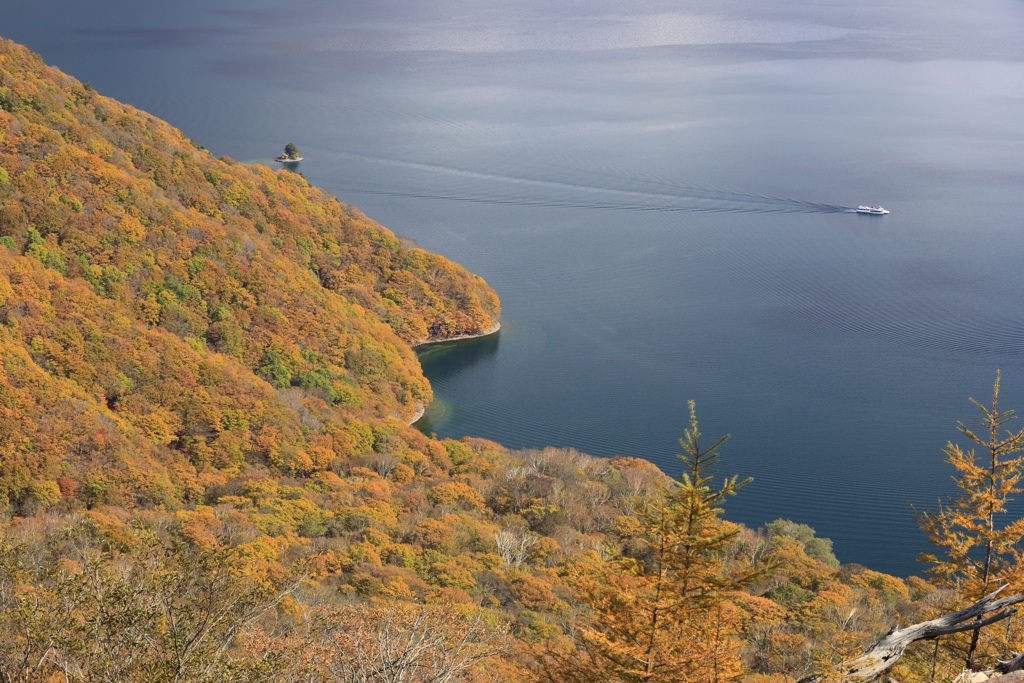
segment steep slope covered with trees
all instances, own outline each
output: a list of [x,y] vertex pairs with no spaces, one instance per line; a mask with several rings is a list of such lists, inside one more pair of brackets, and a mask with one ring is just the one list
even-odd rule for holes
[[216,158],[152,116],[103,97],[20,47],[6,41],[0,47],[0,400],[11,428],[0,437],[5,456],[3,493],[15,507],[49,502],[59,478],[89,504],[109,502],[179,503],[199,496],[217,472],[236,472],[247,463],[261,463],[295,475],[326,470],[334,460],[368,449],[369,421],[392,416],[407,418],[432,396],[409,344],[490,329],[498,316],[497,296],[479,278],[441,257],[407,245],[357,211],[307,184],[301,176]]

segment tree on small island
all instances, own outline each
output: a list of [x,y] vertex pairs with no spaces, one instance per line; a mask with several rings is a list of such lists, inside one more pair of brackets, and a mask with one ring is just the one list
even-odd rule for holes
[[285,145],[284,152],[278,159],[278,161],[301,160],[301,154],[295,143],[290,142]]

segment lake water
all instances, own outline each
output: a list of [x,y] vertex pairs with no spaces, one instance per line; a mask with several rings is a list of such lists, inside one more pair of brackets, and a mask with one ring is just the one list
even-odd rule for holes
[[[1024,409],[1024,40],[1024,4],[1016,0],[903,0],[760,2],[491,1],[187,0],[159,3],[38,0],[6,8],[0,31],[103,92],[165,118],[218,155],[267,163],[291,140],[304,152],[303,174],[401,234],[468,266],[491,282],[503,299],[504,329],[494,338],[434,348],[422,360],[438,397],[424,424],[440,436],[484,436],[513,447],[570,446],[601,456],[625,454],[649,458],[671,473],[691,397],[709,439],[729,431],[722,467],[755,480],[728,504],[727,516],[755,526],[781,516],[808,524],[834,540],[839,559],[903,575],[921,571],[914,555],[926,546],[908,503],[931,507],[952,488],[941,450],[960,420],[976,417],[967,397],[988,397],[997,367],[1003,370],[1003,406]],[[893,212],[880,218],[843,211],[860,203],[881,204]]]

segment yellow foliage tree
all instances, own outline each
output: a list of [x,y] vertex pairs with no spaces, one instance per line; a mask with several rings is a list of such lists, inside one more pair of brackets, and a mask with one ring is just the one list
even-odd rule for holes
[[738,611],[728,598],[754,577],[751,573],[728,565],[725,555],[739,529],[720,518],[722,502],[750,480],[726,478],[717,489],[713,485],[713,470],[719,456],[718,449],[728,436],[722,437],[709,448],[702,448],[693,401],[689,402],[690,425],[682,439],[684,471],[679,481],[661,492],[639,510],[640,532],[629,544],[631,552],[577,571],[575,578],[582,602],[593,611],[593,618],[577,630],[577,647],[570,652],[547,651],[547,679],[563,683],[595,680],[628,683],[716,683],[735,680],[742,674]]
[[[997,371],[990,408],[971,398],[984,415],[976,421],[979,431],[958,422],[958,431],[983,452],[978,456],[973,448],[965,451],[960,445],[948,442],[944,450],[946,460],[956,471],[955,481],[960,491],[948,504],[940,504],[938,512],[918,511],[918,522],[933,544],[943,549],[944,557],[931,553],[921,553],[920,560],[931,563],[928,573],[939,586],[952,589],[960,606],[974,602],[1000,585],[1011,584],[1011,592],[1019,592],[1024,586],[1024,557],[1020,545],[1024,537],[1024,519],[1006,520],[1008,502],[1021,491],[1020,481],[1024,471],[1024,456],[1019,455],[1024,449],[1024,429],[1015,432],[1005,430],[1005,426],[1016,418],[1013,410],[1000,411],[998,407],[1000,376]],[[964,656],[967,668],[972,669],[979,642],[979,630],[974,630]],[[999,651],[1013,643],[992,643]]]

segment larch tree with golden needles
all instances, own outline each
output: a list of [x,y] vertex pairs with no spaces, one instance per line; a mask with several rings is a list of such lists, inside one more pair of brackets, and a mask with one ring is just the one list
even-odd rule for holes
[[582,601],[594,616],[576,632],[577,648],[570,653],[552,654],[544,669],[550,681],[602,681],[629,683],[717,683],[737,679],[742,672],[734,607],[728,602],[729,593],[742,587],[751,576],[728,568],[724,555],[739,529],[720,518],[722,502],[749,481],[730,476],[715,488],[713,473],[725,435],[708,448],[702,448],[693,401],[689,403],[691,424],[680,440],[684,470],[679,481],[644,504],[638,513],[640,524],[635,536],[627,541],[627,550],[593,567],[581,568],[574,577]]
[[[1000,586],[1010,584],[1010,592],[1017,593],[1024,589],[1021,542],[1024,537],[1024,519],[1008,518],[1008,503],[1021,491],[1020,482],[1024,469],[1024,429],[1015,432],[1005,427],[1016,418],[1013,410],[1000,411],[998,405],[1000,376],[997,371],[990,407],[971,398],[971,402],[983,412],[975,421],[979,428],[969,427],[961,422],[956,429],[975,446],[965,451],[960,445],[948,442],[944,450],[946,461],[956,470],[955,481],[960,492],[946,504],[940,504],[937,512],[917,512],[919,525],[928,535],[930,542],[943,550],[942,554],[922,553],[919,559],[931,563],[928,573],[939,586],[952,589],[960,606],[973,602]],[[979,631],[974,629],[963,656],[968,669],[972,669],[979,646]],[[1003,642],[989,644],[999,653],[1008,654],[1002,649],[1014,647],[1012,632],[1001,633]]]

